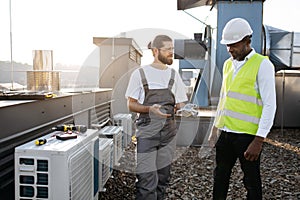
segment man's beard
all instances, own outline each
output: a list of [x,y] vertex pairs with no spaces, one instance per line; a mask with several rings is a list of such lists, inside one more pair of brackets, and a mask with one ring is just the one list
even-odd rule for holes
[[172,57],[168,58],[169,57],[163,56],[160,52],[158,55],[158,60],[164,64],[171,65],[172,65],[173,61],[173,58]]

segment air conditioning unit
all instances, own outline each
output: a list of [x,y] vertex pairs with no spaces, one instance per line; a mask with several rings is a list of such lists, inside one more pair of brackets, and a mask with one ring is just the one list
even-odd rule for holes
[[113,168],[113,161],[114,163],[113,156],[114,152],[113,139],[105,138],[99,138],[99,191],[106,191],[106,189],[104,187],[109,178],[112,174]]
[[119,165],[119,161],[123,153],[122,142],[122,128],[118,126],[106,126],[99,130],[99,137],[102,138],[108,138],[113,139],[114,153],[114,157],[113,155],[114,161],[113,166],[117,166]]
[[131,114],[119,113],[115,115],[114,114],[113,120],[115,124],[115,125],[122,126],[123,128],[123,140],[124,148],[125,148],[131,143],[132,131],[133,133],[132,126],[133,122],[132,120],[132,116]]
[[31,141],[15,148],[15,199],[18,200],[56,200],[60,199],[65,200],[76,200],[89,199],[94,200],[98,199],[99,169],[99,139],[97,131],[89,129],[84,133],[77,134],[77,139],[59,140],[54,136],[62,132],[53,132],[39,139],[43,140],[47,140],[45,144],[39,146],[35,145],[35,141]]

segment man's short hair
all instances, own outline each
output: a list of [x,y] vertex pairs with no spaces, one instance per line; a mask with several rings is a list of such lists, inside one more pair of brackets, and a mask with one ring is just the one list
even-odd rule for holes
[[148,49],[157,48],[158,48],[158,49],[163,47],[164,46],[163,42],[170,42],[168,41],[172,42],[173,41],[172,38],[168,37],[170,36],[164,35],[157,35],[154,39],[153,41],[148,44]]

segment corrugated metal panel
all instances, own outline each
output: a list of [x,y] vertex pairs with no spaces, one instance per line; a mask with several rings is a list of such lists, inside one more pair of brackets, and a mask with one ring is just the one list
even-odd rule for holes
[[275,66],[277,71],[281,69],[283,69],[300,68],[300,33],[291,32],[283,30],[269,26],[265,26],[265,31],[266,39],[265,37],[266,49],[266,54],[269,55],[270,59]]
[[295,128],[299,128],[300,124],[299,122],[300,116],[300,70],[286,70],[285,72],[283,71],[278,72],[275,77],[276,85],[276,94],[277,108],[275,117],[274,122],[274,127]]

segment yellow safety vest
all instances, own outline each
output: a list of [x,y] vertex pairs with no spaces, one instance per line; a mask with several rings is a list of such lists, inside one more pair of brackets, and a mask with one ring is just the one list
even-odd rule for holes
[[224,64],[223,71],[223,80],[218,108],[216,115],[215,123],[215,127],[222,128],[225,126],[229,129],[234,131],[246,133],[253,135],[257,133],[258,126],[262,112],[262,101],[259,93],[255,89],[255,85],[258,72],[261,63],[266,57],[256,53],[245,63],[243,67],[239,70],[234,79],[233,78],[233,69],[232,62],[229,58]]

